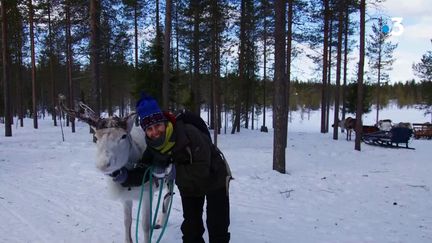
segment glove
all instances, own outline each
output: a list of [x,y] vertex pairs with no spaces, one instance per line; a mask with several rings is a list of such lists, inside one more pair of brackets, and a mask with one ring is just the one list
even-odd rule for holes
[[153,177],[160,179],[165,177],[165,168],[158,166],[154,166],[153,171]]
[[176,172],[174,164],[171,163],[166,167],[155,166],[153,170],[153,176],[158,179],[165,178],[169,180],[174,180],[176,176]]
[[175,180],[176,176],[176,170],[175,165],[171,163],[166,169],[165,171],[166,175],[166,178],[171,181],[174,180]]
[[112,173],[113,181],[119,183],[123,183],[127,180],[128,176],[128,170],[124,167],[122,167],[122,168]]

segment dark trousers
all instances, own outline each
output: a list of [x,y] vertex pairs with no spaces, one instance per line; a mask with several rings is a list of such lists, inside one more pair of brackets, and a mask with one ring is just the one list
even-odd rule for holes
[[228,231],[228,227],[230,223],[229,212],[229,198],[224,187],[204,196],[196,197],[190,197],[182,196],[183,217],[184,219],[181,228],[183,235],[183,243],[203,243],[205,242],[203,238],[204,228],[202,216],[203,212],[204,200],[207,199],[207,206],[206,210],[207,216],[206,222],[209,238],[209,243],[228,243],[230,239],[230,234]]

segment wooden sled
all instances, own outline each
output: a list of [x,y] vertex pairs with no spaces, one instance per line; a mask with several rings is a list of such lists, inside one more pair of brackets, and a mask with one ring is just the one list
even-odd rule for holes
[[413,123],[412,125],[415,139],[422,139],[420,138],[432,139],[432,124],[428,123]]

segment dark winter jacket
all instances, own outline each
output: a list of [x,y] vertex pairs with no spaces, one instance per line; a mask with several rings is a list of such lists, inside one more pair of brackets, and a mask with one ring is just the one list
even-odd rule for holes
[[182,195],[191,196],[201,196],[218,189],[226,187],[228,191],[228,184],[231,177],[231,173],[228,165],[222,154],[217,147],[213,145],[211,139],[197,128],[190,124],[186,124],[181,120],[176,122],[174,128],[176,135],[176,143],[172,150],[172,159],[176,167],[176,183]]

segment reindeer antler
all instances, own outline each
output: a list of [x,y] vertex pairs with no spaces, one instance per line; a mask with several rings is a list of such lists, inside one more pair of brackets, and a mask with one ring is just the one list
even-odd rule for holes
[[67,107],[64,102],[67,98],[62,94],[58,94],[60,108],[70,116],[74,117],[87,123],[91,126],[96,128],[97,130],[100,126],[100,124],[102,119],[98,116],[95,113],[91,108],[82,102],[79,103],[79,105],[82,109],[83,112],[78,111]]
[[91,126],[97,130],[99,129],[108,128],[119,127],[127,130],[127,122],[128,118],[136,113],[132,113],[125,117],[121,118],[116,116],[107,118],[102,118],[97,115],[89,106],[82,102],[79,102],[78,107],[79,105],[79,110],[75,109],[71,109],[66,106],[64,102],[67,98],[62,94],[58,94],[60,108],[70,116],[74,117],[87,123]]

